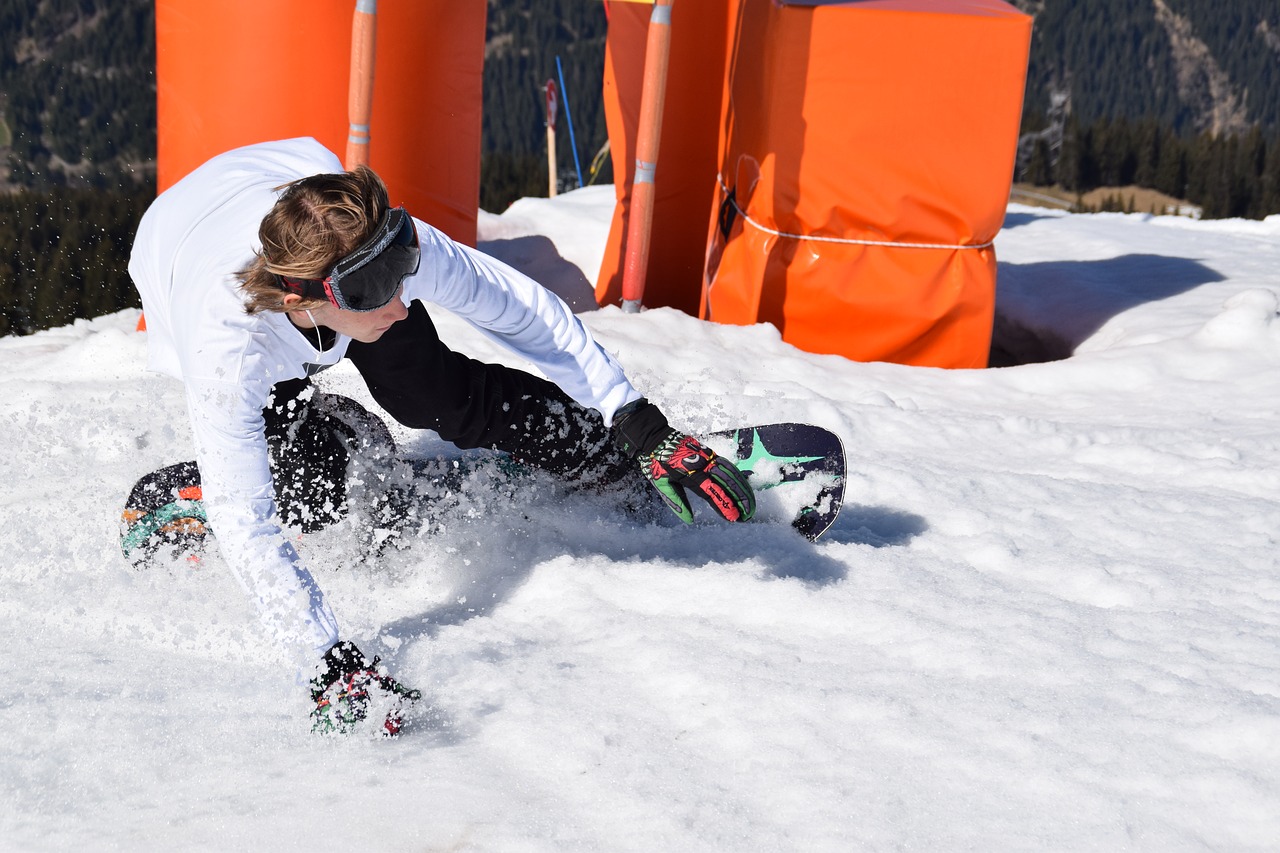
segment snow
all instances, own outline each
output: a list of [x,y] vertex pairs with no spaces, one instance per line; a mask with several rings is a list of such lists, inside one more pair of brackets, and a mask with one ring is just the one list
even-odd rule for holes
[[[583,319],[673,421],[697,431],[776,420],[805,420],[837,430],[851,456],[845,509],[832,531],[813,546],[780,525],[637,523],[606,504],[534,484],[524,493],[466,495],[444,529],[374,563],[356,561],[341,528],[300,540],[349,637],[427,695],[435,712],[398,740],[312,737],[303,699],[220,558],[139,573],[116,551],[116,514],[138,475],[192,455],[180,387],[143,369],[146,340],[130,311],[0,344],[0,642],[5,688],[0,713],[0,849],[316,849],[542,851],[961,849],[1274,850],[1280,835],[1280,380],[1280,220],[1211,222],[1121,214],[1076,215],[1013,205],[999,240],[1001,335],[1021,359],[1061,355],[1061,360],[970,372],[858,363],[794,350],[772,328],[711,326],[671,310],[584,312]],[[530,268],[575,300],[598,270],[614,193],[604,186],[520,204],[480,222],[483,247]],[[439,311],[443,334],[479,358],[510,358]],[[355,374],[342,366],[321,377],[326,388],[366,399]],[[431,434],[396,433],[411,453],[446,451]]]

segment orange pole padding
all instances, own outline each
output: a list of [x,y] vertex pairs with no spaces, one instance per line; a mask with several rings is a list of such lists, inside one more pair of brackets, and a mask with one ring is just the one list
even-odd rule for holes
[[348,104],[349,128],[345,160],[346,169],[351,170],[360,165],[368,165],[374,78],[374,65],[376,38],[377,0],[357,0],[353,17]]
[[[715,208],[715,176],[719,167],[720,105],[724,84],[729,28],[728,0],[682,2],[672,10],[671,39],[660,141],[662,182],[655,186],[643,298],[644,308],[671,307],[698,316],[707,243],[707,223]],[[614,165],[615,206],[596,284],[596,301],[602,305],[620,305],[626,256],[646,49],[651,6],[615,1],[611,4],[602,87],[610,147]]]
[[626,257],[622,284],[623,310],[629,313],[639,312],[642,303],[648,262],[653,215],[655,180],[666,88],[671,35],[671,10],[674,0],[656,0],[650,17],[646,48],[644,77],[640,118],[637,135],[635,171],[628,228]]

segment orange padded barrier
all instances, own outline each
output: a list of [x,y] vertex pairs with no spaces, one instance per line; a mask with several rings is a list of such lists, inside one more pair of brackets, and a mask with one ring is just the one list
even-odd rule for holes
[[[246,144],[298,136],[313,136],[341,158],[347,149],[349,84],[354,0],[212,0],[157,0],[158,186],[163,190],[215,154]],[[382,0],[377,5],[375,77],[369,163],[387,182],[393,201],[462,242],[475,245],[478,201],[485,4],[440,0]]]
[[[717,113],[717,164],[703,173],[706,131],[699,121],[674,143],[680,125],[668,102],[657,181],[658,198],[646,305],[688,308],[692,291],[699,290],[699,314],[727,324],[774,323],[787,341],[807,350],[855,358],[945,367],[980,367],[986,365],[994,307],[996,265],[992,242],[1003,220],[1012,178],[1032,20],[1000,0],[869,0],[780,4],[772,0],[708,0],[692,5],[709,21],[714,6],[726,24],[691,35],[675,19],[668,98],[685,111]],[[658,224],[682,231],[700,199],[691,187],[685,199],[668,199],[664,187],[683,182],[713,194],[702,215],[712,224],[696,253],[703,281],[686,277],[695,256],[686,239],[664,238]],[[696,64],[706,75],[723,37],[727,41],[721,64],[722,93],[709,100],[703,83],[676,71],[682,62]],[[618,114],[639,96],[620,83],[605,96]],[[614,256],[606,253],[597,297],[610,302]],[[693,176],[676,178],[666,167],[682,144]],[[614,4],[609,46],[615,58],[624,56],[613,31],[620,7]],[[619,135],[611,122],[609,134],[618,165]],[[605,82],[631,79],[616,67]]]
[[991,243],[1003,222],[1012,178],[1032,20],[999,0],[876,0],[818,5],[776,5],[770,0],[740,0],[724,103],[718,214],[712,222],[702,315],[728,323],[772,322],[800,348],[854,358],[946,367],[981,367],[987,364],[995,297],[996,259]]

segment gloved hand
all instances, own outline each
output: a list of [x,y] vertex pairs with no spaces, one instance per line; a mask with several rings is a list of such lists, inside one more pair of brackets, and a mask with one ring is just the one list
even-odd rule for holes
[[693,513],[686,492],[688,487],[709,503],[716,512],[729,521],[746,521],[755,513],[755,496],[747,478],[732,464],[691,436],[672,429],[659,409],[644,399],[628,404],[614,414],[615,443],[626,455],[639,460],[642,472],[654,485],[673,512],[686,523],[693,523]]
[[404,714],[412,704],[422,698],[419,691],[406,688],[378,667],[379,657],[370,662],[353,643],[342,641],[328,650],[321,663],[321,669],[311,682],[311,696],[316,705],[310,714],[313,734],[352,733],[369,715],[372,709],[384,715],[381,734],[386,737],[396,736],[402,728]]

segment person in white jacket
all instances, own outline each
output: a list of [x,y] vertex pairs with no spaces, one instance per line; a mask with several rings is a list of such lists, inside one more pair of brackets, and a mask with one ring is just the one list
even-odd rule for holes
[[[343,478],[349,444],[337,439],[342,424],[318,411],[308,377],[348,356],[381,408],[407,427],[434,430],[461,448],[492,447],[570,480],[608,482],[638,471],[655,485],[668,505],[687,522],[692,516],[685,489],[690,488],[730,521],[745,520],[754,512],[754,496],[742,473],[691,437],[673,429],[560,299],[514,269],[461,244],[389,203],[383,182],[367,167],[345,173],[338,158],[311,138],[250,145],[215,157],[158,196],[140,222],[129,265],[146,316],[149,367],[180,379],[185,387],[204,509],[223,556],[278,643],[319,661],[313,687],[312,725],[317,731],[346,730],[366,716],[371,696],[381,689],[396,696],[384,725],[388,734],[399,730],[403,703],[416,698],[340,637],[339,626],[324,596],[282,527],[281,506],[300,507],[291,521],[314,528],[340,517],[346,508]],[[424,302],[447,309],[533,364],[546,378],[456,354],[439,340]]]

